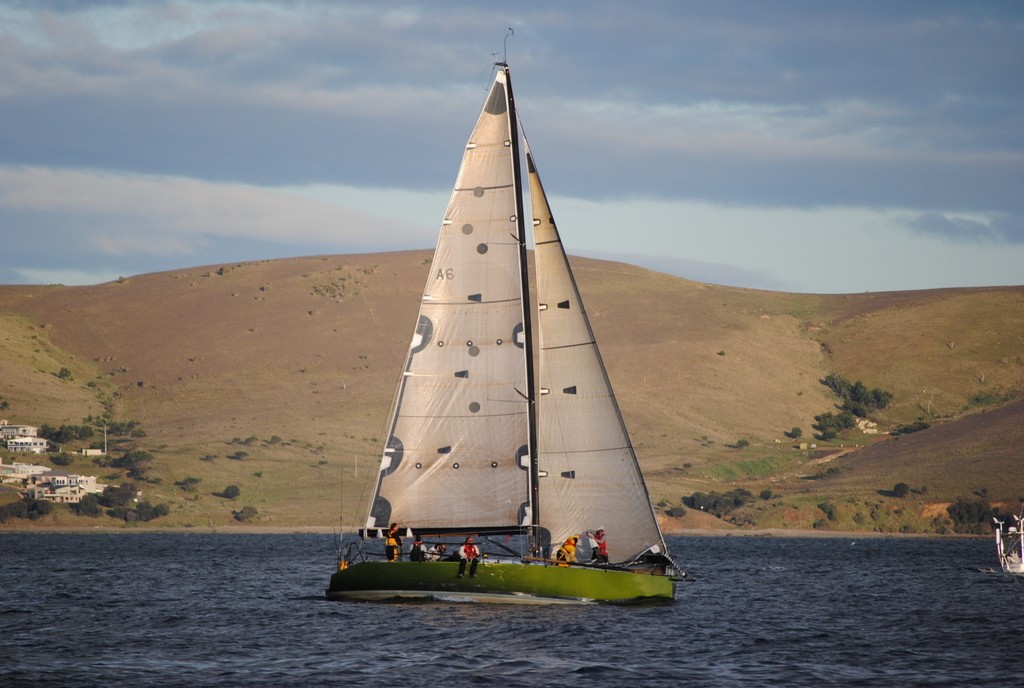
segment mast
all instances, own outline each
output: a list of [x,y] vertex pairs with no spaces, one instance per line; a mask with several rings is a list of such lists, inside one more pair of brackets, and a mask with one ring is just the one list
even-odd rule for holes
[[533,353],[533,315],[530,293],[527,256],[528,250],[523,201],[518,124],[510,72],[507,63],[501,62],[495,64],[504,71],[507,94],[511,152],[515,193],[516,223],[519,246],[519,265],[521,274],[525,345],[528,413],[528,446],[530,458],[529,481],[531,512],[531,539],[534,544],[538,541],[540,523],[539,502],[539,456],[537,438],[536,374]]

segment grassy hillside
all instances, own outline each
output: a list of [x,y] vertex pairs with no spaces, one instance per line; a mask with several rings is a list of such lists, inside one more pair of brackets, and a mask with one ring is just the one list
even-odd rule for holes
[[[928,530],[940,505],[977,493],[1008,502],[1024,494],[1024,480],[1014,468],[1021,460],[1024,374],[1024,287],[843,295],[785,294],[701,284],[617,263],[574,258],[577,278],[655,501],[671,506],[694,491],[771,490],[782,497],[760,501],[736,520],[769,527],[809,527],[822,519],[822,500],[845,504],[827,527]],[[170,504],[173,511],[154,525],[236,525],[231,511],[253,505],[263,526],[331,525],[361,514],[393,390],[406,352],[431,252],[314,257],[187,269],[87,287],[0,287],[0,403],[8,402],[0,416],[22,424],[77,424],[108,409],[116,420],[138,421],[134,438],[119,438],[115,456],[133,445],[154,454],[145,498]],[[819,380],[831,372],[893,393],[891,406],[873,418],[882,431],[923,418],[933,427],[896,440],[851,430],[830,443],[801,450],[782,433],[798,426],[811,443],[813,416],[835,409],[838,400]],[[79,457],[70,468],[120,482],[125,472]],[[879,493],[902,481],[927,490],[900,500]],[[669,526],[706,526],[706,514],[690,513]],[[215,496],[231,483],[241,488],[235,501]],[[192,492],[174,484],[193,477]],[[72,371],[71,380],[56,376],[62,367]]]

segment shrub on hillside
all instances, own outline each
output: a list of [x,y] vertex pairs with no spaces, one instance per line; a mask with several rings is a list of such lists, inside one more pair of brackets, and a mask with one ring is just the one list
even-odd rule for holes
[[0,507],[0,523],[12,518],[19,518],[32,520],[36,520],[53,512],[55,505],[51,502],[43,500],[26,499],[17,501]]
[[234,519],[242,522],[254,519],[258,515],[258,511],[255,507],[249,506],[245,506],[242,510],[232,512],[233,517]]
[[73,507],[75,512],[80,516],[99,517],[102,513],[102,508],[98,497],[93,494],[88,494],[83,497],[81,501]]
[[65,467],[70,465],[72,462],[72,456],[63,452],[59,452],[49,456],[50,462],[57,466]]
[[119,486],[109,486],[105,488],[99,500],[100,504],[105,507],[112,508],[121,507],[126,505],[134,499],[138,490],[136,485],[131,482],[126,482]]
[[960,498],[957,503],[948,507],[947,511],[954,524],[954,532],[961,533],[986,534],[989,530],[991,520],[995,513],[987,501],[978,499],[970,501]]
[[149,469],[149,465],[153,458],[152,454],[145,450],[132,449],[124,454],[121,458],[113,461],[111,465],[117,468],[122,468],[126,470],[128,477],[142,480],[146,480],[146,475]]
[[837,437],[840,432],[855,426],[856,422],[853,414],[845,411],[834,415],[831,411],[814,417],[816,422],[812,427],[820,432],[816,437],[823,441],[828,441]]
[[107,514],[112,517],[121,519],[127,522],[147,522],[166,515],[170,513],[169,507],[165,504],[159,504],[155,506],[147,501],[143,501],[131,508],[127,506],[121,506],[108,510]]
[[918,420],[911,424],[907,425],[901,425],[892,430],[891,434],[895,436],[909,434],[921,431],[930,428],[930,423],[922,420]]
[[741,487],[724,494],[714,492],[708,493],[696,492],[689,496],[682,499],[683,504],[691,508],[707,512],[721,518],[736,509],[753,500],[752,493]]
[[175,482],[174,484],[186,492],[196,492],[196,485],[202,480],[194,477],[186,477],[185,479]]
[[871,411],[885,409],[894,396],[890,393],[878,388],[869,389],[860,381],[851,384],[848,380],[838,374],[830,374],[820,381],[844,401],[840,409],[859,417],[867,417]]
[[94,434],[93,428],[88,425],[79,426],[66,424],[56,428],[47,424],[43,424],[39,430],[39,435],[56,443],[61,444],[77,440],[85,440],[91,438]]

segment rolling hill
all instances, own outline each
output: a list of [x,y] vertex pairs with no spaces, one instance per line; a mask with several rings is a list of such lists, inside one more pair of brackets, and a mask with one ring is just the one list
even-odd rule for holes
[[[702,284],[618,263],[573,258],[576,276],[655,501],[669,508],[693,492],[770,491],[774,497],[751,504],[735,522],[760,527],[939,530],[945,504],[979,495],[1012,509],[1024,491],[1024,290],[1022,286],[840,295],[789,294]],[[431,251],[311,257],[204,267],[131,277],[96,286],[0,286],[0,415],[15,423],[60,426],[110,412],[116,421],[137,421],[135,437],[115,437],[114,455],[134,446],[154,455],[145,497],[172,506],[170,515],[152,524],[195,527],[237,525],[231,513],[245,504],[258,509],[257,525],[291,527],[357,522],[362,512],[397,375],[402,368]],[[828,443],[812,439],[814,416],[836,409],[837,397],[819,381],[831,372],[892,393],[892,404],[872,417],[881,434],[850,430]],[[125,473],[78,456],[69,468],[120,483]],[[669,527],[705,527],[708,515],[689,511]],[[930,428],[894,438],[884,432],[921,420]],[[836,504],[835,520],[822,524],[821,502]],[[900,481],[914,488],[903,500],[887,494]],[[240,486],[236,501],[216,496],[229,484]],[[81,525],[80,518],[60,513],[52,523]],[[795,428],[803,432],[797,441],[782,434]]]

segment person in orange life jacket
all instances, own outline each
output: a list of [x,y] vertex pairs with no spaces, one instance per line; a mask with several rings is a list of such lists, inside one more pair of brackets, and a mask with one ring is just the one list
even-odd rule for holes
[[387,533],[385,544],[386,557],[388,562],[398,561],[400,558],[402,544],[397,523],[392,523]]
[[579,540],[579,535],[572,535],[563,543],[556,553],[556,559],[560,565],[567,565],[571,562],[575,562],[575,552],[576,546]]
[[419,535],[416,534],[410,554],[410,560],[416,562],[421,562],[426,561],[426,551]]
[[459,549],[459,571],[457,577],[463,577],[466,567],[467,561],[471,562],[470,567],[470,577],[475,576],[480,556],[479,550],[475,544],[471,536],[466,538],[463,544]]
[[599,528],[595,533],[587,532],[592,544],[592,561],[596,561],[602,563],[608,563],[609,559],[605,537],[605,531]]

